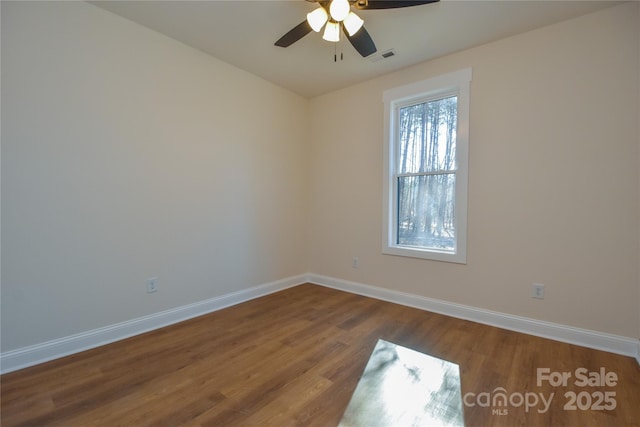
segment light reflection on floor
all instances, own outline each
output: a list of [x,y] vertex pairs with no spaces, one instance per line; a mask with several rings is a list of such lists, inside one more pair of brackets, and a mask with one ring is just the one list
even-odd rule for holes
[[379,339],[341,421],[340,426],[346,427],[403,426],[464,426],[461,394],[459,369],[458,365]]

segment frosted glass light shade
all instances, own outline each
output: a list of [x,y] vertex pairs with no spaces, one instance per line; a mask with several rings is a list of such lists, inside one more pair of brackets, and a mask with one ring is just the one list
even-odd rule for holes
[[362,27],[364,22],[359,16],[352,12],[351,11],[343,22],[344,26],[350,36],[352,36],[359,31]]
[[350,5],[348,0],[332,0],[329,9],[331,17],[336,21],[339,22],[343,21],[348,15],[350,11]]
[[322,7],[320,7],[307,14],[307,21],[313,30],[313,31],[318,32],[321,30],[323,25],[327,22],[328,18],[327,11]]
[[340,25],[336,22],[328,22],[325,28],[324,34],[323,35],[323,39],[329,41],[334,42],[338,42],[339,40]]

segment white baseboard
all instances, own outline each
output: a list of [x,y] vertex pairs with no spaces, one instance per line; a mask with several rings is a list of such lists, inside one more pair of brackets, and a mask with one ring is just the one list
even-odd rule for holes
[[306,277],[308,282],[356,294],[462,319],[541,337],[631,357],[635,357],[640,365],[640,341],[637,339],[604,333],[502,313],[415,295],[325,276],[311,274]]
[[0,354],[0,373],[6,373],[38,364],[117,341],[196,317],[292,287],[305,282],[308,276],[300,275],[268,283],[247,289],[145,316],[116,324],[10,351]]
[[354,282],[315,274],[309,274],[291,277],[202,301],[116,324],[34,345],[6,352],[0,354],[0,373],[7,373],[124,339],[257,298],[307,282],[360,295],[484,324],[618,354],[633,357],[640,363],[640,341],[636,339],[598,332],[496,312]]

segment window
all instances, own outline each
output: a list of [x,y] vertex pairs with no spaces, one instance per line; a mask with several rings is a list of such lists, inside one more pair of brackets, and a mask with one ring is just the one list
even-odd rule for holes
[[459,263],[466,263],[466,239],[469,107],[469,87],[471,79],[471,69],[465,69],[384,92],[385,118],[385,135],[383,253]]

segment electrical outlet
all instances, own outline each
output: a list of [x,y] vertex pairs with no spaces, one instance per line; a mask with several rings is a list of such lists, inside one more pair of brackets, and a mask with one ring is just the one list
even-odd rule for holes
[[151,278],[147,279],[147,293],[153,293],[158,291],[157,284],[158,278],[156,277]]
[[352,268],[356,268],[355,269],[359,268],[359,258],[357,257],[353,257],[352,260]]
[[532,286],[532,297],[538,299],[544,299],[544,284],[534,283]]

